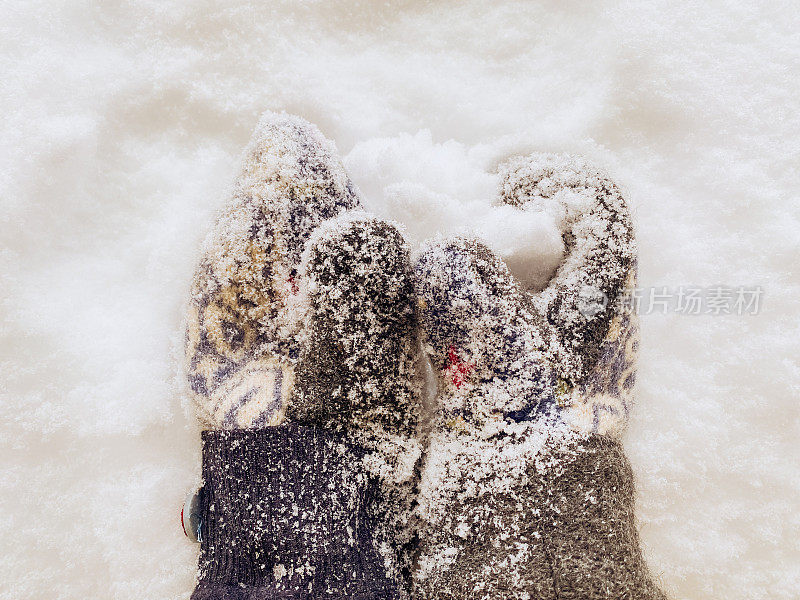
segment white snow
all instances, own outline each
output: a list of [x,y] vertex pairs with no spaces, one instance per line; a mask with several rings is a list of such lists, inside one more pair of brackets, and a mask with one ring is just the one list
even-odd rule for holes
[[[637,405],[625,442],[638,477],[641,531],[650,565],[674,598],[792,600],[800,587],[800,345],[797,190],[800,149],[800,23],[794,3],[705,2],[600,3],[550,2],[272,2],[249,7],[233,2],[76,2],[4,3],[2,25],[0,237],[0,598],[187,598],[192,588],[197,548],[183,537],[178,513],[199,472],[199,437],[179,380],[182,316],[201,239],[238,173],[240,156],[263,109],[285,110],[308,118],[336,143],[372,210],[405,223],[415,242],[439,233],[473,228],[521,270],[531,257],[555,265],[560,251],[552,222],[533,216],[511,222],[489,204],[497,186],[493,168],[508,156],[537,150],[581,152],[613,173],[636,209],[642,286],[764,286],[761,314],[720,316],[644,315]],[[527,232],[537,245],[520,246]]]

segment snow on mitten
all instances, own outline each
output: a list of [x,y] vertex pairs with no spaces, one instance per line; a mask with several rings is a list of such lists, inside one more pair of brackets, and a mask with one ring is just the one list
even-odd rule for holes
[[362,452],[365,468],[379,484],[377,500],[371,507],[375,525],[375,537],[387,562],[387,568],[399,579],[410,570],[404,552],[413,534],[409,523],[421,446],[417,436],[420,417],[420,382],[416,376],[417,343],[413,280],[408,248],[400,232],[391,224],[363,214],[351,213],[322,225],[312,238],[304,260],[303,271],[308,297],[307,339],[296,370],[297,394],[287,413],[293,421],[317,427],[340,436]]
[[[233,197],[211,232],[194,282],[187,327],[187,375],[203,427],[203,483],[199,505],[201,544],[198,583],[192,600],[300,598],[401,598],[398,559],[385,545],[388,534],[380,518],[386,502],[381,480],[367,468],[365,447],[336,427],[296,418],[295,400],[308,407],[309,396],[321,401],[325,392],[313,392],[316,383],[305,378],[307,359],[313,348],[315,315],[314,292],[307,293],[300,260],[311,236],[320,225],[361,204],[358,195],[335,155],[332,145],[311,124],[292,116],[267,114],[260,123],[245,156],[244,169],[236,185]],[[362,272],[356,255],[349,264],[341,263],[344,273]],[[383,302],[386,294],[400,295],[397,289],[376,290],[375,302]],[[347,355],[324,355],[332,367]],[[331,279],[327,284],[332,291],[338,283]]]
[[523,289],[502,261],[480,242],[458,238],[429,245],[415,265],[426,350],[439,377],[439,408],[424,463],[419,498],[419,546],[413,569],[415,599],[664,599],[652,581],[641,554],[634,518],[633,475],[616,434],[621,430],[629,409],[636,335],[635,319],[620,305],[635,280],[634,248],[630,217],[617,188],[600,175],[568,157],[535,156],[510,162],[503,178],[502,200],[526,210],[552,210],[562,223],[567,256],[546,289],[533,293]]
[[293,384],[293,367],[299,353],[299,266],[305,243],[316,226],[346,210],[360,207],[360,198],[339,161],[334,148],[314,126],[299,118],[282,114],[264,114],[245,152],[243,169],[235,184],[234,192],[205,241],[202,258],[195,274],[187,320],[186,363],[189,382],[201,422],[210,429],[257,428],[282,423]]
[[639,335],[638,318],[633,308],[633,294],[637,276],[635,239],[629,208],[618,188],[606,175],[576,156],[545,154],[536,154],[526,157],[516,157],[501,166],[501,201],[524,210],[545,210],[554,214],[560,223],[567,256],[544,289],[527,297],[546,324],[543,331],[547,338],[547,349],[557,370],[559,404],[566,409],[561,415],[579,430],[616,435],[624,431],[631,406]]

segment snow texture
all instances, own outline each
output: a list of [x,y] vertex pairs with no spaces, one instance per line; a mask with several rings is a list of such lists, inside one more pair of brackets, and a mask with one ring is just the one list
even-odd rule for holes
[[229,3],[34,3],[3,6],[3,155],[0,263],[1,335],[0,598],[186,598],[193,588],[198,548],[183,538],[178,516],[184,496],[199,478],[199,429],[179,373],[183,350],[182,320],[202,240],[222,202],[230,196],[243,151],[263,109],[285,110],[313,121],[336,143],[368,209],[404,224],[413,242],[474,229],[535,288],[558,266],[562,251],[556,215],[525,215],[491,204],[501,179],[496,168],[508,157],[536,151],[577,152],[608,168],[634,207],[641,286],[763,286],[759,315],[682,315],[672,311],[643,315],[636,408],[624,439],[637,478],[638,512],[647,561],[665,590],[678,599],[792,599],[800,587],[800,491],[797,280],[798,217],[796,197],[800,132],[798,15],[792,3],[603,3],[345,3],[274,3],[253,8]]

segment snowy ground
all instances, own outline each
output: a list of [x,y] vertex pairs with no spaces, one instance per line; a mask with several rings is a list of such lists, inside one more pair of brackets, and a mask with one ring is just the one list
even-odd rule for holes
[[102,7],[83,2],[2,2],[2,171],[0,175],[0,315],[0,598],[186,598],[192,587],[196,547],[185,540],[178,524],[178,509],[198,473],[198,435],[176,381],[182,309],[203,229],[234,178],[241,151],[262,109],[284,110],[306,116],[337,142],[349,169],[377,212],[403,221],[418,239],[478,218],[486,234],[499,242],[499,224],[481,207],[493,193],[492,166],[503,156],[531,149],[580,151],[610,168],[635,204],[641,251],[642,286],[764,286],[759,315],[691,316],[674,313],[644,316],[638,411],[625,441],[638,477],[642,534],[651,566],[675,598],[791,600],[800,588],[800,389],[798,295],[798,159],[800,148],[800,21],[790,1],[755,10],[748,2],[589,6],[576,2],[365,2],[262,2],[263,9],[233,8],[232,3],[104,2]]

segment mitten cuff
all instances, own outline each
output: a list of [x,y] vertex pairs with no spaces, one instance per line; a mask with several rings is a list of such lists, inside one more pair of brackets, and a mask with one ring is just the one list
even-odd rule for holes
[[377,500],[378,484],[363,468],[361,450],[319,429],[288,424],[259,430],[220,430],[203,432],[203,487],[200,505],[202,538],[199,583],[191,599],[290,600],[356,598],[363,600],[399,598],[397,584],[389,577],[374,540],[373,506]]

